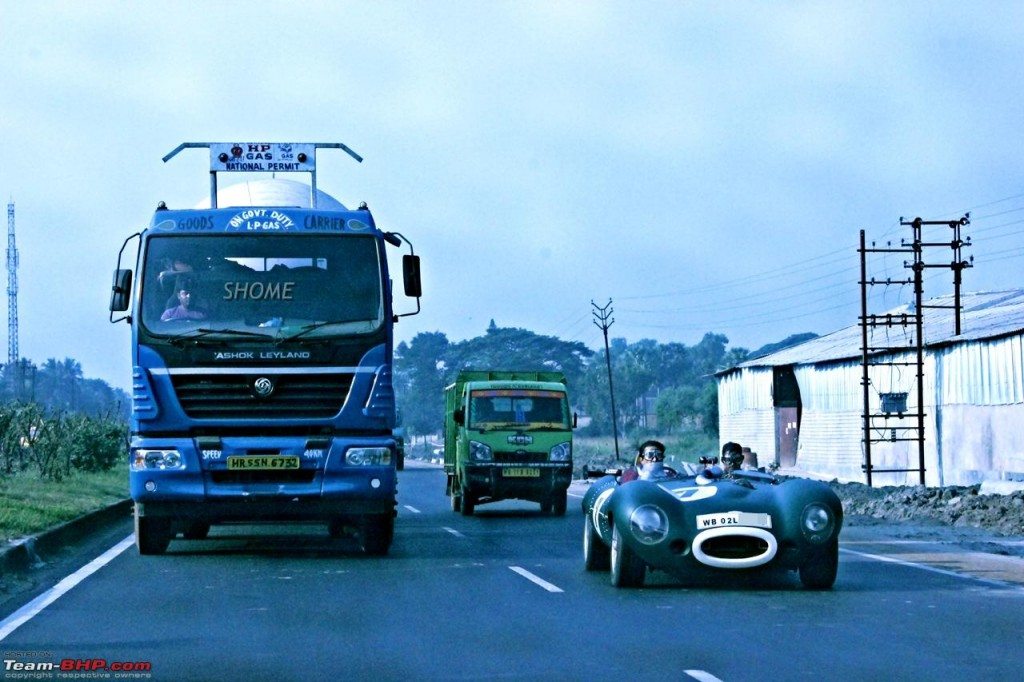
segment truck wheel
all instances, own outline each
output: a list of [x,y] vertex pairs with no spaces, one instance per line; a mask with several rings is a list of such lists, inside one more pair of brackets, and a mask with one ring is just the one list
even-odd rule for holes
[[552,511],[555,516],[564,516],[567,509],[567,491],[563,490],[554,494],[552,500]]
[[546,515],[551,513],[552,509],[552,499],[550,496],[546,496],[540,503],[540,507],[541,513]]
[[190,540],[201,540],[207,538],[210,530],[211,524],[206,522],[194,522],[187,526],[183,533],[183,538]]
[[453,512],[460,512],[462,508],[462,498],[460,494],[453,492],[451,494],[451,508]]
[[601,539],[592,521],[591,514],[587,513],[585,517],[583,540],[583,552],[586,572],[607,571],[610,566],[610,550]]
[[799,567],[799,577],[804,586],[811,589],[831,589],[836,579],[838,567],[838,538],[831,541],[824,551],[812,557]]
[[156,555],[163,554],[168,547],[172,536],[170,519],[140,516],[136,509],[134,517],[134,526],[137,549],[140,555]]
[[613,525],[612,543],[610,553],[610,572],[611,584],[616,587],[643,587],[646,573],[646,563],[638,556],[624,543],[618,528]]
[[393,539],[394,525],[394,517],[390,515],[365,516],[360,522],[359,541],[364,553],[371,556],[382,556],[388,553]]
[[461,498],[461,513],[465,516],[471,516],[474,512],[476,502],[473,495],[470,491],[463,488]]

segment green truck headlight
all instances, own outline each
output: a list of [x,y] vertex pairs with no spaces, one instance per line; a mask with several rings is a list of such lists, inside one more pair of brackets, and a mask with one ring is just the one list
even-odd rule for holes
[[136,471],[145,470],[180,470],[185,468],[185,464],[178,450],[173,449],[136,449],[132,451],[131,469]]
[[347,465],[358,466],[390,465],[391,461],[391,450],[386,447],[356,447],[347,449],[345,456],[345,461]]
[[570,461],[572,457],[571,442],[563,442],[551,448],[549,455],[550,461]]
[[469,441],[470,453],[470,459],[473,461],[490,461],[493,456],[491,447],[483,443],[476,441]]

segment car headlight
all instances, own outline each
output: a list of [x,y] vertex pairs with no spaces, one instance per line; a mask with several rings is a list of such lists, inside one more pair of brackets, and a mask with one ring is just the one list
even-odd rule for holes
[[810,541],[818,543],[823,542],[830,536],[834,521],[831,510],[825,505],[818,503],[812,503],[805,508],[801,516],[801,530]]
[[357,447],[346,450],[345,459],[346,464],[356,466],[387,465],[391,463],[391,452],[390,448],[384,447]]
[[549,453],[549,457],[550,461],[570,461],[572,452],[570,442],[564,442],[552,447]]
[[473,461],[490,461],[492,458],[492,451],[491,447],[483,443],[476,441],[469,441],[470,453],[470,459]]
[[652,545],[662,541],[666,536],[669,529],[668,520],[662,509],[650,504],[637,507],[630,515],[630,529],[637,540],[645,544]]
[[132,452],[131,469],[136,471],[145,470],[180,470],[186,467],[179,451],[175,449],[137,449]]

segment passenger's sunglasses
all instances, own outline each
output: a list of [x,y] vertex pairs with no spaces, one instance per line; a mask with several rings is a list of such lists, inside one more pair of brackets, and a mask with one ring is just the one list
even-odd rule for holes
[[643,454],[643,458],[647,460],[658,461],[663,460],[665,456],[663,452],[655,451],[645,451]]

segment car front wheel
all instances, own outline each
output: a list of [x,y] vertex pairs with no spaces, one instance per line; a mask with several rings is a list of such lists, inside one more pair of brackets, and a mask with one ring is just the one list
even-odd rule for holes
[[838,567],[838,539],[833,539],[823,551],[812,556],[799,567],[799,577],[804,586],[811,589],[831,589],[836,579]]
[[617,527],[613,526],[612,543],[610,553],[610,571],[611,583],[616,587],[643,587],[646,571],[646,563],[626,545]]
[[585,518],[583,541],[583,549],[585,569],[592,572],[609,570],[610,565],[610,550],[602,541],[592,520],[591,513],[586,513]]

